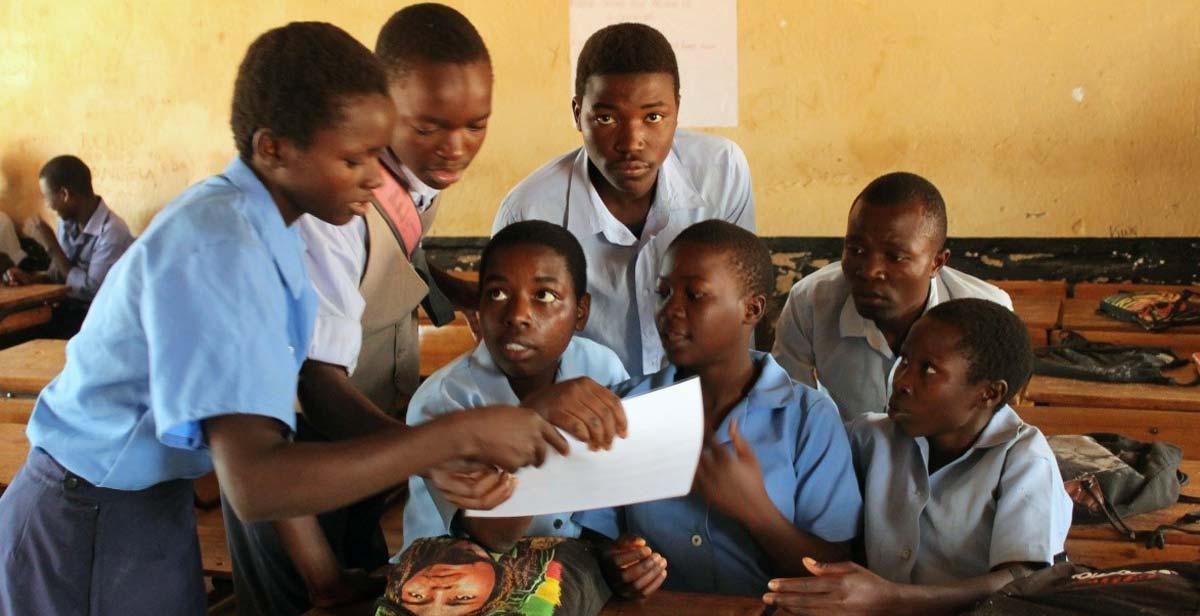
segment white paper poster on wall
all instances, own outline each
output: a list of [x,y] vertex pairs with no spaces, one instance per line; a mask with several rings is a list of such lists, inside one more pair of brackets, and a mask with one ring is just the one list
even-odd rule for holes
[[675,51],[680,70],[681,94],[680,126],[695,127],[735,127],[738,122],[737,27],[737,0],[570,0],[571,87],[574,88],[574,72],[578,55],[588,36],[605,26],[622,22],[638,22],[647,24],[661,31],[671,43]]

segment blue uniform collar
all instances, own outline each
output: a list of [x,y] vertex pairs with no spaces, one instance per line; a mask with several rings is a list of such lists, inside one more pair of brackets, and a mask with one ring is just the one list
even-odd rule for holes
[[[715,430],[714,435],[718,443],[730,443],[729,426],[733,420],[737,419],[740,433],[745,440],[747,436],[747,416],[753,413],[786,409],[795,400],[794,382],[783,368],[767,353],[750,350],[752,361],[759,370],[759,374],[750,392],[729,413]],[[666,377],[663,382],[674,383],[679,379],[676,366],[669,364],[664,370]]]
[[[567,207],[569,211],[565,226],[574,234],[581,237],[602,233],[608,241],[618,244],[629,245],[637,242],[631,232],[609,212],[591,182],[588,172],[588,158],[585,148],[579,148],[570,172],[571,176]],[[647,223],[647,230],[651,230],[651,223],[657,212],[661,216],[669,216],[670,211],[702,208],[708,205],[684,172],[683,164],[673,147],[659,169],[655,196]],[[664,226],[666,222],[659,222],[658,228]]]
[[[490,398],[494,398],[493,403],[500,404],[517,405],[519,402],[506,376],[496,364],[484,342],[480,341],[472,352],[468,360],[468,367],[478,389]],[[560,358],[554,381],[556,383],[560,382],[565,374],[586,375],[585,354],[577,351],[577,338],[573,336]]]
[[263,183],[248,165],[236,156],[226,167],[222,175],[247,197],[235,205],[259,235],[272,257],[293,298],[299,298],[309,284],[302,259],[303,245],[296,230],[285,225],[277,205]]

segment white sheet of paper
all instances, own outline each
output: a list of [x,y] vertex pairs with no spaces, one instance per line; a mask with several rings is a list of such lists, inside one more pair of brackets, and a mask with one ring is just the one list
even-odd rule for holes
[[513,517],[582,511],[682,496],[689,492],[697,468],[703,440],[703,408],[699,379],[694,377],[623,401],[628,425],[628,438],[614,438],[612,449],[605,451],[590,451],[586,444],[569,437],[570,453],[564,457],[553,451],[541,468],[525,468],[516,473],[518,484],[511,498],[490,511],[467,510],[465,514],[472,517]]
[[736,127],[738,123],[738,41],[736,0],[570,0],[569,17],[569,34],[572,96],[578,55],[589,36],[605,26],[623,22],[641,22],[658,29],[670,42],[675,52],[680,72],[681,99],[679,127]]

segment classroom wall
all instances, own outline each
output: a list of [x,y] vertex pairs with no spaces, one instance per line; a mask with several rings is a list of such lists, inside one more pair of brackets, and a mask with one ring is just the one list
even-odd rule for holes
[[[716,131],[741,143],[752,166],[762,236],[840,236],[849,201],[868,180],[888,170],[909,169],[928,176],[944,191],[951,209],[951,233],[960,236],[1070,237],[1199,236],[1200,221],[1200,3],[1187,1],[1067,0],[1052,2],[909,0],[905,2],[742,0],[739,4],[740,125]],[[222,168],[233,153],[227,122],[233,78],[243,50],[259,32],[291,20],[332,20],[372,47],[378,27],[403,2],[282,0],[267,3],[10,0],[0,5],[0,208],[22,220],[40,206],[35,175],[42,162],[57,153],[76,153],[94,167],[96,188],[137,232],[178,190]],[[434,234],[445,236],[486,236],[498,201],[512,185],[550,157],[579,145],[569,117],[567,0],[449,1],[474,21],[491,48],[497,77],[493,119],[485,147],[462,184],[448,191]]]

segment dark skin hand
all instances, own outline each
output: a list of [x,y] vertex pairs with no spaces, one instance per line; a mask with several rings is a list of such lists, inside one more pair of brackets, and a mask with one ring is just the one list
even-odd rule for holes
[[667,577],[667,561],[662,555],[652,551],[643,538],[630,535],[625,535],[602,547],[600,560],[603,572],[615,595],[628,599],[644,599],[659,589]]
[[948,584],[938,585],[899,584],[884,579],[860,565],[851,562],[821,563],[805,557],[804,564],[814,577],[771,580],[768,585],[769,591],[763,598],[764,603],[779,608],[780,613],[799,615],[843,614],[852,616],[917,615],[956,614],[1016,579],[1023,577],[1040,565],[1029,563],[1009,563],[998,566],[990,573]]

